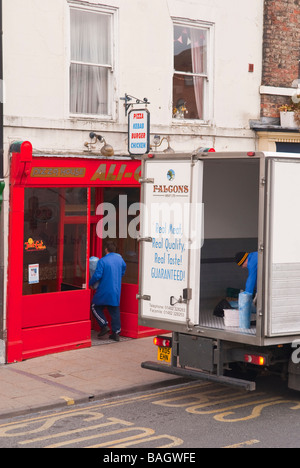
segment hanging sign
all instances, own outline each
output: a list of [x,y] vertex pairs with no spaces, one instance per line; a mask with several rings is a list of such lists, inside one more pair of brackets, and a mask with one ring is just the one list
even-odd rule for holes
[[130,154],[135,155],[142,155],[148,153],[150,149],[150,112],[146,109],[141,110],[131,110],[128,114],[128,150]]

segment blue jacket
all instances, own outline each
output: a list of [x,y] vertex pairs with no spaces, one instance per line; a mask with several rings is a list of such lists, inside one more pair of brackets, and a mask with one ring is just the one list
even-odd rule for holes
[[257,252],[253,252],[248,254],[248,262],[247,266],[248,270],[248,277],[246,282],[245,291],[251,294],[253,294],[256,287],[257,281],[257,270],[258,258],[258,254]]
[[126,269],[126,264],[120,254],[110,252],[98,261],[95,272],[89,282],[90,287],[99,280],[100,282],[92,301],[96,305],[105,305],[118,306],[120,305],[121,285],[121,281]]

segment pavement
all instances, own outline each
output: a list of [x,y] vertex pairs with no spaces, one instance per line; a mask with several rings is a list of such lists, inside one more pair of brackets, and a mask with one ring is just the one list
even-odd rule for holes
[[120,342],[115,342],[109,339],[107,335],[98,340],[95,334],[92,338],[92,347],[43,356],[17,363],[0,365],[0,418],[4,418],[63,407],[91,401],[104,399],[160,387],[160,386],[180,383],[182,378],[141,368],[142,361],[157,361],[157,348],[153,344],[153,337],[149,337],[136,339],[122,338]]

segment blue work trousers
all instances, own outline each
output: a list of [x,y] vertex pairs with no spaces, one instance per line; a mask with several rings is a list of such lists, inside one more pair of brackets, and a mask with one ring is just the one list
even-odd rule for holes
[[111,318],[111,324],[112,332],[114,333],[118,333],[118,335],[121,331],[120,310],[119,306],[102,305],[98,305],[92,304],[92,312],[95,317],[97,322],[100,327],[101,328],[102,328],[108,325],[108,323],[104,313],[104,309],[107,309]]

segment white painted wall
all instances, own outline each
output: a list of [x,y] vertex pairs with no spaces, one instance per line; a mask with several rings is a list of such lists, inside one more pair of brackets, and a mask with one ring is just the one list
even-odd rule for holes
[[[263,5],[262,0],[177,0],[107,0],[107,4],[118,8],[118,29],[116,33],[117,52],[116,71],[117,84],[115,100],[117,109],[115,122],[102,122],[97,119],[70,119],[68,108],[68,83],[69,31],[68,4],[66,0],[4,0],[4,72],[6,88],[5,121],[6,125],[6,144],[10,138],[20,137],[31,140],[35,150],[81,151],[90,129],[106,132],[117,153],[127,152],[127,123],[122,102],[118,99],[127,92],[139,98],[148,97],[150,104],[152,134],[171,134],[171,145],[176,151],[191,150],[203,145],[213,145],[218,149],[254,149],[254,133],[249,130],[249,119],[259,118],[260,109],[259,91],[261,72]],[[172,102],[173,42],[172,17],[213,22],[213,40],[214,52],[212,63],[211,126],[173,122],[171,116]],[[254,73],[248,73],[248,63],[254,63]],[[85,3],[97,4],[96,0]]]

